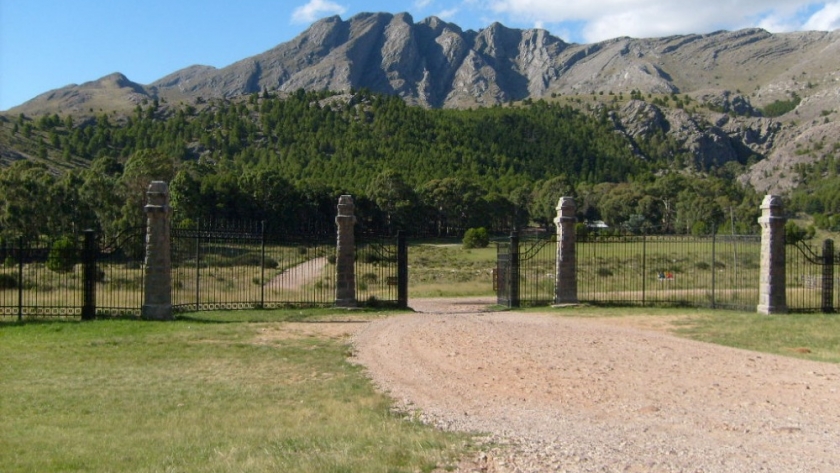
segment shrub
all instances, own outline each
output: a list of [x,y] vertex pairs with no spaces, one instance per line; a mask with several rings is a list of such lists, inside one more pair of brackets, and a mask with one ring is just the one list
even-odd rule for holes
[[788,221],[785,226],[785,237],[787,243],[795,243],[804,240],[813,238],[815,234],[815,229],[813,225],[809,226],[807,229],[799,226],[794,222]]
[[75,241],[68,237],[64,237],[55,241],[52,246],[49,253],[46,265],[48,269],[57,272],[68,272],[72,271],[78,259],[78,252]]
[[12,268],[16,266],[16,262],[13,257],[10,255],[5,258],[5,259],[3,263],[3,267],[6,268]]
[[382,258],[377,254],[371,251],[364,253],[363,258],[362,256],[362,261],[369,264],[375,264],[382,260]]
[[466,231],[463,240],[463,248],[467,249],[476,248],[486,248],[489,244],[489,236],[487,230],[483,226],[478,228],[471,228]]
[[801,101],[801,98],[796,94],[794,94],[790,100],[777,100],[770,104],[769,104],[762,109],[762,113],[767,117],[777,117],[785,114],[795,109]]
[[17,279],[13,274],[8,274],[2,273],[4,274],[0,274],[0,289],[15,289],[17,286]]

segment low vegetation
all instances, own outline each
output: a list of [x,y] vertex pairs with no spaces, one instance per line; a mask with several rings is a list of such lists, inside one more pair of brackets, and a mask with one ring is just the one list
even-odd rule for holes
[[763,115],[767,117],[778,117],[794,110],[801,102],[801,99],[795,92],[790,99],[784,100],[777,100],[765,106],[762,110]]
[[788,314],[766,315],[749,312],[699,309],[649,308],[571,307],[554,310],[557,314],[570,317],[625,319],[630,323],[638,326],[662,330],[695,340],[761,352],[840,364],[840,317],[836,314]]
[[359,367],[348,362],[347,340],[326,335],[305,335],[288,329],[283,319],[323,319],[324,312],[258,312],[207,313],[165,324],[121,320],[9,324],[0,324],[0,390],[3,394],[0,415],[4,420],[0,435],[0,454],[5,472],[41,471],[134,472],[170,471],[333,472],[359,471],[422,472],[448,468],[468,447],[466,437],[437,431],[392,411],[389,399],[376,392]]

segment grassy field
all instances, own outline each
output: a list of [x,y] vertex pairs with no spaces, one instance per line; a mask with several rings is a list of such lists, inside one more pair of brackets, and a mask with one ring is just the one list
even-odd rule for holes
[[121,472],[188,472],[242,471],[353,472],[358,471],[411,472],[445,468],[468,447],[463,436],[439,432],[391,412],[389,399],[376,392],[359,367],[348,362],[347,340],[337,336],[303,335],[288,331],[283,320],[316,320],[326,312],[241,311],[200,313],[196,319],[182,318],[172,323],[150,323],[128,320],[101,320],[85,323],[61,321],[0,324],[0,419],[0,465],[3,472]]
[[[605,307],[581,306],[551,310],[561,316],[625,319],[641,319],[636,325],[656,327],[686,338],[733,347],[824,362],[840,363],[840,314],[791,314],[763,315],[751,312],[699,309],[639,307]],[[538,308],[529,311],[546,311]]]
[[464,249],[460,243],[433,244],[425,243],[416,243],[409,246],[409,296],[421,298],[426,297],[486,296],[494,295],[492,276],[496,261],[496,245],[479,249]]

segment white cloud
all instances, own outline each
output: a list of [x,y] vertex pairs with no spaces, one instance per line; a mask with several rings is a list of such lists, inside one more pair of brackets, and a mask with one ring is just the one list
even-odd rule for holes
[[823,8],[812,15],[804,25],[804,30],[811,30],[832,31],[840,28],[840,1],[826,4]]
[[423,9],[429,6],[433,3],[433,0],[415,0],[414,4],[415,8],[419,9]]
[[[828,2],[807,0],[589,0],[585,2],[578,0],[476,0],[468,2],[478,9],[487,9],[506,17],[510,21],[532,24],[557,25],[558,29],[572,29],[579,32],[571,39],[575,41],[595,42],[620,36],[645,37],[656,37],[679,34],[704,33],[724,29],[732,30],[760,26],[772,31],[789,31],[813,25],[811,29],[836,29],[840,20],[840,1]],[[814,5],[818,11],[803,25],[805,19],[796,17],[805,9],[815,10]]]
[[459,8],[453,8],[451,9],[447,9],[440,12],[436,15],[439,18],[445,21],[451,21],[452,17],[454,17],[459,12]]
[[297,23],[311,23],[319,19],[330,15],[343,14],[347,9],[343,6],[329,0],[310,0],[307,4],[297,8],[292,12],[292,22]]

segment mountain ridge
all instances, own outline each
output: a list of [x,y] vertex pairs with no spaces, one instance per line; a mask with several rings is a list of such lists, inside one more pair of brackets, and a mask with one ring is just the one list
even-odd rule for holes
[[[269,90],[288,92],[301,88],[309,90],[346,90],[365,87],[374,91],[399,95],[410,103],[430,107],[464,108],[474,106],[490,106],[529,98],[537,99],[556,94],[584,94],[638,90],[644,93],[690,93],[709,88],[744,89],[750,82],[775,84],[787,70],[805,68],[808,61],[826,63],[836,70],[839,60],[828,57],[840,50],[840,31],[772,34],[758,28],[653,38],[620,37],[592,44],[570,44],[542,29],[513,29],[496,22],[479,31],[466,30],[433,16],[416,23],[409,13],[362,13],[345,20],[335,15],[317,21],[294,39],[224,67],[193,65],[173,72],[147,85],[130,82],[129,91],[123,90],[109,101],[132,108],[142,98],[175,101],[231,97]],[[80,85],[72,84],[40,95],[8,112],[35,115],[59,111],[82,112],[98,94],[90,94],[90,84],[106,77]],[[69,101],[74,92],[81,96]]]
[[[563,100],[598,114],[620,95],[631,94],[634,99],[609,113],[619,133],[662,132],[680,141],[696,162],[716,166],[754,153],[758,159],[740,179],[761,191],[780,192],[798,185],[794,167],[826,157],[833,147],[813,144],[840,141],[840,127],[836,119],[840,106],[840,30],[773,34],[759,28],[652,38],[620,37],[592,44],[570,44],[542,29],[513,29],[496,22],[476,32],[431,16],[416,23],[409,13],[362,13],[345,20],[337,16],[322,18],[291,40],[221,68],[197,64],[173,72],[147,85],[137,84],[118,72],[90,82],[49,91],[4,113],[34,116],[49,114],[95,115],[104,111],[128,111],[148,101],[195,104],[214,99],[232,99],[265,91],[289,93],[299,89],[345,91],[362,88],[398,96],[410,104],[431,108],[467,108],[505,105],[530,100]],[[780,116],[762,117],[761,109],[779,101],[797,100],[795,107]],[[668,98],[682,96],[674,105],[651,105],[637,99]],[[686,112],[688,100],[696,105]]]

